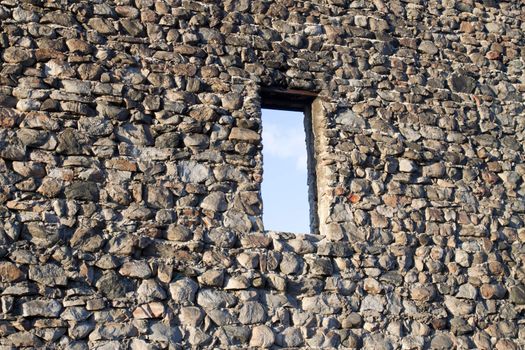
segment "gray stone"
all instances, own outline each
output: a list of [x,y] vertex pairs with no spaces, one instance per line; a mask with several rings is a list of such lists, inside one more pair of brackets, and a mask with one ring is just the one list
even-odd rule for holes
[[204,313],[202,309],[198,307],[191,306],[187,307],[182,307],[180,311],[179,318],[182,325],[193,327],[198,327],[202,322],[204,318]]
[[220,269],[222,270],[212,269],[214,270],[208,270],[201,274],[198,278],[199,283],[200,283],[205,286],[211,286],[222,287],[224,282],[224,270]]
[[107,340],[118,340],[130,337],[138,336],[137,328],[131,324],[113,322],[115,323],[105,323],[97,327],[90,337],[102,339]]
[[85,147],[80,136],[78,131],[74,129],[68,128],[58,135],[58,145],[56,149],[57,153],[62,153],[68,155],[81,155],[86,153]]
[[199,183],[203,182],[209,178],[211,174],[210,168],[202,164],[196,162],[190,161],[188,162],[180,162],[177,166],[178,172],[182,181],[185,182],[195,183]]
[[362,324],[363,321],[361,315],[357,314],[359,313],[351,312],[342,322],[342,326],[345,328],[359,328]]
[[42,317],[58,317],[62,310],[62,305],[59,301],[51,299],[46,300],[33,300],[22,303],[22,315],[25,317],[39,316]]
[[509,295],[510,299],[514,304],[521,305],[525,305],[525,287],[523,284],[520,284],[510,287],[509,291]]
[[249,340],[251,333],[250,328],[246,326],[231,325],[227,325],[222,327],[221,328],[223,332],[222,334],[225,339],[225,343],[232,345],[246,344]]
[[115,133],[119,141],[135,145],[139,145],[148,146],[153,144],[152,137],[148,127],[144,125],[138,124],[132,124],[128,123],[122,125],[117,128]]
[[236,241],[237,241],[237,237],[234,232],[228,229],[220,227],[221,228],[214,228],[205,234],[204,238],[206,243],[212,243],[218,247],[225,247],[223,248],[233,247]]
[[189,278],[183,278],[178,280],[173,283],[171,283],[169,287],[171,296],[174,301],[183,305],[188,305],[194,303],[196,294],[198,289],[198,284],[193,280]]
[[144,302],[149,302],[155,300],[163,300],[167,298],[167,294],[160,284],[154,279],[148,279],[143,281],[140,285],[137,290],[137,294],[139,295],[139,299]]
[[203,149],[207,148],[209,145],[209,138],[207,135],[199,134],[189,134],[183,137],[183,139],[184,145],[191,148],[193,147]]
[[405,172],[410,173],[417,171],[418,167],[417,166],[413,161],[406,159],[400,159],[399,162],[399,169],[401,172]]
[[448,83],[452,91],[462,93],[472,93],[476,86],[476,81],[472,78],[466,75],[462,74],[452,74],[448,81]]
[[297,254],[289,253],[284,253],[281,262],[279,266],[282,273],[287,274],[295,274],[299,272],[302,266],[301,258],[296,255]]
[[63,286],[67,285],[67,277],[65,273],[64,269],[57,265],[51,264],[46,264],[44,265],[38,265],[30,266],[29,271],[29,279],[30,279],[44,285],[49,286],[56,286],[58,285]]
[[452,333],[460,336],[472,333],[475,329],[464,320],[460,318],[454,318],[450,321],[450,325]]
[[425,40],[421,42],[419,46],[419,50],[425,53],[430,55],[434,55],[438,53],[440,51],[439,50],[433,42],[426,40]]
[[197,296],[197,304],[202,307],[206,309],[212,309],[229,307],[233,307],[237,302],[237,298],[231,293],[226,292],[217,290],[209,289],[201,289]]
[[87,320],[92,314],[92,312],[88,311],[85,307],[79,306],[75,306],[73,307],[67,307],[61,315],[61,319],[78,322]]
[[227,208],[227,204],[225,195],[221,192],[213,192],[204,198],[204,199],[201,204],[201,208],[212,211],[224,212]]
[[449,296],[445,296],[445,301],[444,303],[448,310],[455,316],[463,316],[467,315],[473,311],[474,309],[474,305],[472,302],[464,300]]
[[437,333],[432,339],[430,343],[430,349],[441,350],[450,349],[455,345],[452,341],[449,336],[443,333]]
[[164,209],[173,207],[173,196],[171,192],[168,188],[161,186],[148,186],[146,193],[146,200],[149,206],[153,208],[160,209]]
[[276,340],[276,344],[282,347],[301,347],[304,343],[304,339],[299,328],[289,327],[277,335]]
[[185,242],[191,240],[193,236],[193,234],[189,228],[180,225],[174,224],[170,224],[167,230],[167,234],[166,238],[169,240],[174,241],[178,241]]
[[157,342],[165,342],[173,346],[180,343],[182,339],[182,335],[178,327],[161,322],[157,322],[150,326],[151,334],[148,338],[152,341]]
[[131,220],[144,221],[154,217],[154,214],[152,210],[139,204],[135,203],[131,203],[122,213],[124,217]]
[[238,323],[238,320],[233,316],[231,312],[226,309],[209,309],[211,310],[206,310],[207,316],[218,326],[223,326]]
[[66,187],[64,192],[66,196],[66,198],[71,199],[83,201],[89,201],[93,202],[98,201],[99,195],[99,190],[97,184],[93,182],[83,181],[78,181],[72,183]]
[[90,19],[87,24],[93,29],[99,33],[105,35],[109,35],[116,34],[116,31],[114,26],[110,20],[96,17]]
[[244,141],[252,143],[258,142],[261,139],[260,134],[255,131],[243,128],[234,127],[231,132],[229,136],[230,141],[231,140]]
[[153,274],[149,265],[146,261],[131,261],[123,264],[119,270],[119,273],[123,276],[144,279],[148,278]]
[[16,47],[7,47],[3,52],[2,57],[4,61],[8,63],[19,64],[28,66],[34,62],[34,55],[32,51],[27,49]]
[[180,133],[174,132],[167,132],[169,133],[164,133],[156,137],[155,142],[155,147],[164,148],[177,148],[181,146],[182,137]]
[[95,323],[90,321],[86,321],[88,322],[82,322],[74,323],[74,325],[68,329],[68,334],[72,339],[82,339],[87,337],[95,328]]
[[32,333],[28,331],[21,331],[9,335],[6,340],[8,343],[17,348],[29,347],[36,348],[41,347],[43,343],[37,336]]
[[251,324],[264,323],[266,320],[266,312],[264,308],[260,303],[256,302],[245,302],[239,312],[239,321],[243,324]]
[[252,330],[252,334],[249,345],[252,347],[263,348],[269,348],[274,344],[275,340],[275,336],[272,330],[268,326],[264,325],[255,326]]
[[446,171],[446,166],[442,163],[437,163],[427,166],[422,167],[423,176],[426,176],[434,178],[441,178],[445,175]]
[[457,298],[475,300],[477,296],[477,289],[472,285],[467,283],[460,286],[457,294],[456,295]]
[[385,301],[383,297],[379,295],[367,295],[363,300],[361,304],[361,311],[373,311],[382,312],[384,309],[384,305]]
[[350,110],[337,114],[335,121],[340,124],[353,130],[357,130],[362,131],[367,127],[366,120],[362,117]]
[[131,285],[128,280],[117,275],[117,273],[110,271],[102,276],[96,283],[96,287],[102,294],[106,296],[110,299],[114,299],[121,298],[125,296],[127,292],[131,290]]
[[109,120],[101,116],[96,116],[94,117],[81,117],[78,122],[80,131],[84,132],[88,135],[97,137],[102,136],[107,136],[113,134],[113,127]]

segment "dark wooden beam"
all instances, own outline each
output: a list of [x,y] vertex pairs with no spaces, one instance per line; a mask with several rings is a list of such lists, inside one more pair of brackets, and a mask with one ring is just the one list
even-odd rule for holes
[[262,103],[262,108],[297,111],[303,111],[310,106],[313,101],[317,96],[317,93],[309,91],[289,89],[271,88],[262,87],[261,91]]

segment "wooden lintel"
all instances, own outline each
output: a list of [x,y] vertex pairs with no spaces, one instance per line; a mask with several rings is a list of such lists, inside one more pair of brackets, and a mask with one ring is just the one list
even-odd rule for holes
[[311,91],[297,90],[292,89],[270,88],[263,87],[261,90],[262,102],[262,106],[263,108],[284,110],[303,111],[310,106],[313,101],[317,96],[317,93]]
[[314,98],[318,96],[318,93],[310,91],[293,89],[271,88],[267,87],[263,87],[261,90],[263,95],[266,94],[290,95],[297,96],[302,96]]

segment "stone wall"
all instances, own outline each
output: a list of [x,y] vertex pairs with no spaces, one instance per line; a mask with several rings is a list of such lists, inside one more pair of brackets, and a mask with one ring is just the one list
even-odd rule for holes
[[[525,167],[524,160],[525,122],[525,7],[521,1],[474,0],[321,0],[227,1],[161,0],[74,1],[0,0],[0,349],[36,348],[79,349],[150,349],[264,347],[400,349],[517,349],[525,346]],[[318,92],[317,108],[322,122],[317,131],[320,230],[309,236],[263,231],[259,190],[262,177],[260,104],[262,86]]]

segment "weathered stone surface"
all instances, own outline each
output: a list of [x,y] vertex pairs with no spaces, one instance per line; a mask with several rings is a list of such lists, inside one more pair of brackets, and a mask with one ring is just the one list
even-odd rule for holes
[[96,183],[92,182],[82,182],[74,182],[67,186],[64,191],[65,194],[68,199],[72,199],[84,201],[97,201],[99,197],[99,190]]
[[231,293],[210,289],[201,289],[197,296],[197,304],[202,307],[206,309],[207,308],[213,309],[214,308],[219,308],[230,307],[234,306],[237,302],[237,298]]
[[137,294],[139,295],[139,299],[145,301],[159,300],[163,300],[167,298],[167,294],[160,284],[154,279],[148,279],[143,281],[140,285],[137,290]]
[[3,262],[0,262],[0,281],[3,282],[17,282],[22,280],[25,279],[25,273],[14,264],[10,262],[5,261],[1,261]]
[[126,279],[119,277],[115,272],[111,271],[104,275],[96,282],[96,286],[98,290],[104,295],[111,299],[121,298],[125,296],[127,292],[131,290],[131,285]]
[[169,189],[161,186],[148,186],[146,194],[146,198],[147,202],[150,207],[160,209],[164,208],[164,209],[173,207],[173,195]]
[[151,145],[153,142],[148,128],[143,125],[124,124],[116,130],[117,139],[121,142],[137,145]]
[[275,340],[275,335],[269,327],[264,325],[260,325],[253,328],[251,337],[249,345],[253,347],[264,348],[269,348],[274,344]]
[[22,304],[22,313],[24,317],[30,316],[51,317],[58,317],[62,310],[62,305],[59,301],[50,299],[52,300],[34,300],[28,301]]
[[264,323],[266,319],[266,312],[264,308],[260,303],[254,302],[246,302],[242,307],[239,312],[239,321],[244,324],[249,324]]
[[431,349],[441,350],[442,349],[449,349],[454,346],[454,344],[450,337],[445,334],[441,333],[434,336],[431,341],[430,346]]
[[450,312],[455,316],[463,316],[467,315],[471,312],[472,312],[474,308],[474,304],[471,302],[462,300],[457,298],[446,296],[445,299],[445,305]]
[[3,52],[2,57],[5,62],[10,63],[26,65],[31,65],[34,61],[34,55],[32,51],[24,48],[16,47],[7,47]]
[[61,318],[68,321],[73,321],[78,322],[83,321],[89,318],[92,314],[92,312],[90,312],[83,307],[69,307],[65,309],[61,315]]
[[208,270],[201,274],[198,278],[199,283],[205,286],[211,286],[222,287],[224,282],[224,271],[222,270]]
[[476,86],[476,81],[472,78],[464,74],[452,74],[448,82],[451,89],[456,92],[465,93],[472,93]]
[[119,270],[119,273],[124,276],[129,277],[144,279],[151,277],[152,272],[149,265],[144,261],[132,261],[123,264]]
[[256,132],[255,131],[243,128],[239,128],[235,127],[237,128],[233,128],[229,136],[230,139],[233,140],[243,141],[250,142],[254,143],[260,140],[260,135]]
[[64,269],[57,265],[51,264],[46,264],[44,265],[38,265],[30,266],[29,271],[29,279],[37,282],[44,285],[49,286],[54,286],[59,285],[63,286],[67,285],[67,277],[65,273]]
[[194,162],[181,162],[177,165],[179,176],[180,174],[180,179],[184,182],[199,183],[203,182],[208,179],[211,174],[210,169],[205,165]]
[[77,131],[73,129],[69,128],[58,135],[58,145],[56,149],[57,153],[62,153],[68,155],[81,155],[87,153],[82,139]]
[[[523,98],[525,87],[523,4],[519,1],[345,1],[194,1],[25,1],[3,0],[0,9],[0,348],[120,349],[238,348],[357,349],[524,349],[524,258],[525,187]],[[304,111],[304,127],[290,134],[290,142],[307,140],[309,198],[312,226],[309,233],[264,231],[270,204],[262,201],[261,188],[266,192],[268,138],[261,133],[269,129],[260,107],[275,107]],[[290,205],[281,210],[291,222],[297,217]],[[285,155],[298,151],[292,146],[279,150]],[[286,187],[281,202],[291,196]]]
[[10,108],[6,108],[2,106],[1,108],[0,106],[0,127],[4,128],[6,129],[11,128],[18,124],[21,119],[21,115],[16,109]]
[[195,296],[198,290],[198,286],[196,282],[189,278],[183,278],[170,284],[170,292],[172,299],[184,305],[192,304],[195,300]]
[[509,294],[510,296],[510,300],[515,304],[520,305],[524,305],[525,303],[525,286],[522,284],[518,285],[516,285],[510,288]]
[[304,344],[304,339],[299,329],[292,327],[288,327],[282,332],[277,335],[276,340],[276,344],[282,347],[299,347]]
[[227,202],[224,193],[220,192],[214,192],[205,197],[201,204],[201,207],[206,210],[224,212],[227,208]]
[[35,335],[28,331],[22,331],[11,334],[7,337],[7,341],[13,346],[17,348],[28,347],[39,347],[43,344],[41,340]]
[[182,307],[181,310],[179,317],[182,324],[188,326],[195,327],[199,326],[202,322],[204,318],[204,314],[203,310],[198,307],[195,307],[192,306],[188,307]]
[[145,319],[162,318],[165,312],[165,308],[163,303],[158,302],[151,302],[153,303],[144,304],[137,307],[133,312],[133,317],[136,319]]

